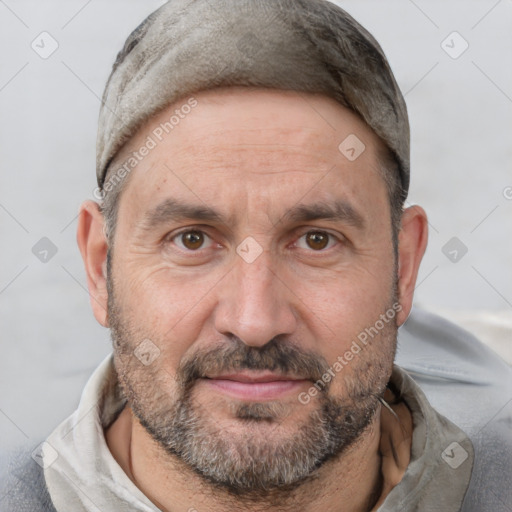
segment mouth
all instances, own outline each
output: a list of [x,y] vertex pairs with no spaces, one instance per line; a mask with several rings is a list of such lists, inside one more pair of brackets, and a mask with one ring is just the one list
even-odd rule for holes
[[200,380],[213,391],[219,392],[236,399],[257,401],[266,400],[274,400],[282,398],[293,393],[299,393],[302,388],[311,384],[311,381],[303,378],[267,372],[245,371],[231,374],[224,374],[216,376],[207,376]]

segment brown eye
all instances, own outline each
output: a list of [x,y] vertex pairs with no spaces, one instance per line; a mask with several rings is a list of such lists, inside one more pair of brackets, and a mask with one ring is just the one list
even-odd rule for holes
[[189,231],[181,234],[177,237],[183,247],[189,250],[195,250],[200,249],[203,245],[205,241],[205,235],[200,231]]
[[330,237],[328,233],[320,231],[310,231],[305,236],[305,240],[308,247],[314,250],[321,250],[326,248],[329,243],[329,239]]

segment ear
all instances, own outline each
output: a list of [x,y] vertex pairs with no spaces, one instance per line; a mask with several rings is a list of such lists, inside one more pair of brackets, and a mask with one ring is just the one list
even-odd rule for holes
[[104,219],[98,204],[93,201],[86,201],[80,206],[77,234],[77,242],[84,262],[87,278],[90,300],[94,315],[97,321],[104,327],[108,327],[107,308],[108,295],[106,281],[106,262],[108,245],[104,230]]
[[399,246],[398,279],[399,299],[402,309],[397,316],[397,326],[402,325],[408,317],[412,308],[413,298],[419,267],[426,249],[428,238],[428,222],[426,212],[419,206],[415,205],[406,209],[403,213],[401,227],[399,234]]

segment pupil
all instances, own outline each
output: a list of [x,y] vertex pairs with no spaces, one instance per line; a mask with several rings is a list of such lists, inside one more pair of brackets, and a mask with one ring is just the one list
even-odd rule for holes
[[185,233],[183,237],[183,242],[185,246],[190,249],[198,249],[203,244],[204,238],[203,233],[196,231],[190,231],[192,232]]
[[317,250],[322,249],[326,247],[328,242],[328,238],[327,234],[319,232],[312,232],[307,234],[307,242],[310,247]]

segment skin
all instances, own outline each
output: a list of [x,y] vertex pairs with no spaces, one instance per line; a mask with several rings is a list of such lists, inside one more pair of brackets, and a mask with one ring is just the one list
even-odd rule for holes
[[[141,367],[136,375],[160,379],[171,397],[176,395],[176,369],[198,351],[222,347],[233,335],[249,347],[264,347],[272,338],[295,344],[301,351],[318,355],[330,365],[346,352],[357,335],[375,322],[392,305],[394,285],[401,308],[392,327],[382,333],[330,383],[329,394],[344,400],[351,382],[363,381],[371,371],[386,383],[393,363],[396,330],[409,316],[419,266],[427,244],[427,217],[418,205],[405,209],[399,236],[399,262],[395,271],[387,190],[377,167],[377,151],[382,142],[355,114],[325,96],[283,91],[231,88],[196,93],[198,104],[131,172],[120,200],[111,266],[117,308],[129,322],[132,343],[150,338],[161,353],[146,375]],[[231,495],[209,485],[180,461],[166,453],[141,424],[128,405],[106,433],[107,444],[119,464],[140,489],[162,510],[235,510],[241,504]],[[383,456],[380,449],[383,414],[379,408],[368,426],[344,454],[318,468],[316,475],[281,501],[244,503],[243,510],[368,511],[368,498],[378,482]],[[277,424],[241,422],[232,412],[242,398],[201,378],[194,388],[193,402],[232,440],[250,430],[251,440],[272,446],[292,437],[319,403],[316,397],[304,406],[296,398],[313,384],[297,375],[289,390],[273,397],[244,397],[246,402],[278,403],[280,413]],[[109,327],[106,269],[107,244],[102,217],[97,204],[89,200],[81,206],[77,239],[85,264],[93,311],[99,324]],[[156,205],[169,198],[217,210],[222,220],[170,219],[149,228],[144,216]],[[331,204],[340,200],[348,201],[363,219],[363,228],[341,219],[292,220],[288,213],[298,205]],[[177,105],[172,105],[143,126],[124,149],[121,157],[140,147],[154,128],[171,116]],[[184,228],[202,230],[208,235],[206,245],[197,251],[187,250],[176,233]],[[367,147],[355,161],[349,161],[337,148],[349,134],[355,134]],[[248,264],[235,250],[250,235],[263,250],[256,260]],[[131,345],[115,351],[117,370],[136,364]],[[305,235],[312,231],[331,234],[326,249],[310,248]],[[401,479],[404,469],[390,468],[391,480],[384,475],[386,493]],[[410,414],[402,409],[403,425],[410,423]]]

